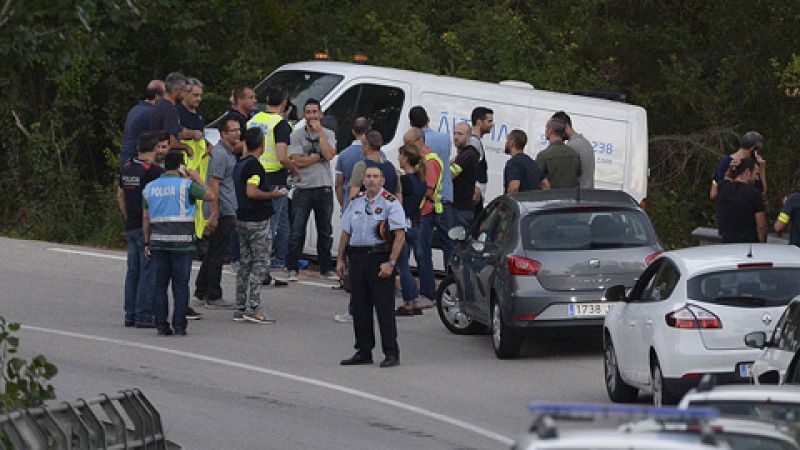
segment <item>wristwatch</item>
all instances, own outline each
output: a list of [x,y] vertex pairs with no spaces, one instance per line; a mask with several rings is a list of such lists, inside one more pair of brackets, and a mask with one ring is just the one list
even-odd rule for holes
[[395,267],[396,263],[396,260],[392,259],[391,259],[387,261],[392,267]]

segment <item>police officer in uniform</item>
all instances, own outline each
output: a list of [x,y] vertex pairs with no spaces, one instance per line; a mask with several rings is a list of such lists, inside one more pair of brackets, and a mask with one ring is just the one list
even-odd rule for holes
[[375,345],[374,327],[372,317],[374,308],[377,315],[384,358],[379,367],[391,367],[399,364],[399,353],[394,312],[395,263],[403,247],[405,236],[405,215],[401,203],[390,193],[383,188],[384,177],[380,167],[367,167],[364,177],[365,190],[350,202],[340,221],[342,231],[336,267],[337,273],[342,277],[345,267],[345,251],[350,259],[351,299],[356,353],[350,358],[341,361],[341,365],[372,364],[372,350]]

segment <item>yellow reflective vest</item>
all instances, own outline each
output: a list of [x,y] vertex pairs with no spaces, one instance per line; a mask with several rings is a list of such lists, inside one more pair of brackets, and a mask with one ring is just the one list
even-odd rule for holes
[[259,160],[267,173],[277,172],[283,168],[278,158],[275,141],[274,128],[284,118],[280,115],[261,111],[254,116],[247,122],[247,128],[260,127],[264,135],[264,150]]
[[[437,214],[442,214],[444,210],[442,200],[441,190],[442,186],[442,181],[445,169],[444,168],[443,162],[439,156],[433,151],[429,151],[427,154],[423,155],[425,161],[434,160],[438,163],[441,169],[438,176],[434,191],[434,212]],[[426,199],[424,196],[420,203],[420,208],[422,208]]]
[[[181,142],[192,148],[193,154],[191,157],[184,153],[184,162],[188,169],[197,171],[201,179],[206,180],[211,152],[206,153],[206,142],[204,138],[200,140],[182,140]],[[202,238],[206,226],[208,222],[203,215],[202,200],[197,200],[196,204],[195,221],[195,233],[198,238]]]

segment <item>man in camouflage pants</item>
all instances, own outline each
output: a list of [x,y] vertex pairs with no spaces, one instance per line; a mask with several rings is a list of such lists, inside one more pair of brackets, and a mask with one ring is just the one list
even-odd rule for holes
[[[262,283],[270,263],[269,257],[272,241],[269,225],[269,220],[273,213],[271,200],[285,195],[285,190],[272,189],[267,180],[265,172],[258,158],[263,151],[264,135],[260,128],[251,128],[245,131],[244,136],[247,152],[237,163],[234,169],[233,176],[237,199],[237,220],[236,229],[239,235],[240,245],[240,265],[237,273],[236,296],[237,309],[234,313],[234,321],[246,321],[263,324],[273,323],[274,319],[267,316],[260,302],[260,292]],[[234,122],[224,120],[229,129],[222,132],[233,132]]]

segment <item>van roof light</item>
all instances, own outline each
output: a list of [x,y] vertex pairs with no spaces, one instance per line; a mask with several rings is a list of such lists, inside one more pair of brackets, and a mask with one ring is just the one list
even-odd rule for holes
[[329,60],[330,58],[328,53],[326,52],[316,52],[314,55],[314,59],[317,60]]
[[360,54],[355,54],[352,59],[354,63],[366,63],[369,59],[366,55],[358,53]]

